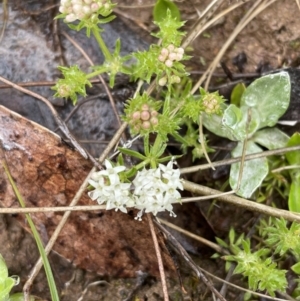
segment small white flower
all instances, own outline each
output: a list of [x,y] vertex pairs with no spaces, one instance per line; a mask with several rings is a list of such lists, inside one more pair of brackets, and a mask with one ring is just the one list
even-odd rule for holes
[[105,163],[106,170],[102,170],[98,173],[103,176],[107,176],[109,178],[111,185],[116,184],[114,183],[119,183],[120,181],[118,173],[119,173],[125,170],[127,168],[124,166],[119,166],[113,167],[111,163],[107,160],[106,159],[104,165]]

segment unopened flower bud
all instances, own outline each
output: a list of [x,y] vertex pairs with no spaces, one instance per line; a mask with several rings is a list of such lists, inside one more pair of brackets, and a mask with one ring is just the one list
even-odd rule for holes
[[76,20],[77,18],[75,14],[71,13],[72,14],[68,14],[65,18],[65,21],[68,22],[72,22]]
[[161,53],[161,55],[166,56],[164,57],[168,56],[169,52],[168,49],[164,48],[162,48]]
[[144,121],[142,124],[142,128],[144,129],[148,129],[152,126],[151,125],[149,121]]
[[178,54],[182,54],[183,56],[184,52],[184,49],[181,47],[180,47],[176,49],[176,51]]
[[111,8],[111,7],[109,3],[105,3],[104,6],[105,9],[108,10]]
[[170,68],[173,66],[173,62],[172,61],[168,59],[168,60],[165,61],[165,65]]
[[177,58],[177,54],[173,52],[169,54],[168,59],[172,61],[176,60]]
[[82,9],[82,5],[78,4],[74,4],[73,7],[73,11],[76,15],[80,13]]
[[176,55],[176,59],[174,60],[179,61],[183,58],[183,54],[177,53]]
[[140,119],[144,121],[146,121],[150,119],[150,115],[149,111],[142,111],[141,116],[140,114]]
[[132,114],[132,119],[135,120],[139,120],[141,115],[139,111],[137,111]]
[[149,110],[149,106],[147,104],[143,104],[141,108],[142,111],[146,111]]
[[59,12],[63,14],[63,13],[67,13],[67,8],[66,7],[61,5],[59,8]]
[[175,48],[176,47],[172,44],[171,44],[166,48],[171,52],[173,52]]
[[91,6],[91,11],[94,12],[95,12],[100,8],[99,4],[95,3],[92,3]]
[[159,114],[158,113],[156,110],[152,110],[151,113],[151,117],[155,117]]
[[158,119],[156,117],[152,117],[150,120],[151,124],[153,125],[157,125],[158,123]]
[[167,82],[167,77],[163,77],[159,79],[158,84],[161,86],[165,86]]
[[90,15],[92,11],[91,10],[90,6],[86,5],[82,7],[82,10],[85,15]]
[[164,62],[166,58],[166,56],[160,55],[159,55],[158,59],[159,61]]

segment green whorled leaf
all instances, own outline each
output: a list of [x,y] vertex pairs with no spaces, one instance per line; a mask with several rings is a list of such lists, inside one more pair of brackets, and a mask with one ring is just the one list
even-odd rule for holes
[[229,240],[230,244],[234,244],[235,240],[235,232],[233,228],[231,228],[229,232]]
[[[266,158],[260,158],[255,160],[245,161],[239,190],[237,192],[238,195],[245,198],[250,198],[253,193],[261,184],[264,179],[268,173],[268,163]],[[230,175],[230,186],[234,189],[237,187],[240,167],[240,163],[236,163],[231,166]],[[255,153],[262,152],[262,149],[251,140],[247,142],[246,150],[246,154],[250,154]],[[237,157],[242,155],[243,144],[240,142],[237,146],[232,152],[232,157]]]
[[[294,151],[292,152],[287,152],[285,155],[286,159],[288,160],[289,164],[294,165],[300,165],[300,151]],[[300,133],[295,133],[289,140],[286,145],[286,146],[290,147],[291,146],[295,146],[300,145]]]
[[290,268],[293,270],[294,274],[295,273],[299,275],[300,275],[300,262],[299,262],[295,264]]
[[155,22],[161,22],[166,18],[167,10],[169,10],[173,18],[176,18],[177,21],[181,21],[180,12],[176,4],[169,0],[157,0],[153,10],[153,17]]
[[259,114],[255,108],[251,108],[244,106],[239,108],[234,105],[230,105],[224,112],[222,122],[225,128],[227,128],[236,141],[242,141],[246,139],[246,137],[250,137],[256,132],[259,127]]
[[293,212],[296,212],[300,213],[300,180],[298,179],[296,179],[292,181],[290,189],[288,202],[289,210]]
[[285,147],[289,140],[289,136],[287,135],[283,132],[276,128],[266,128],[256,132],[251,139],[260,145],[265,147],[270,150],[281,148]]
[[231,104],[233,104],[237,106],[240,106],[241,99],[244,92],[245,92],[246,88],[244,84],[245,83],[238,83],[233,89],[231,93],[230,100]]
[[120,152],[125,154],[126,155],[127,155],[138,158],[138,159],[145,160],[146,158],[145,156],[135,151],[131,150],[127,148],[124,148],[120,147],[118,148]]
[[215,237],[216,241],[220,246],[224,248],[228,248],[229,247],[227,243],[223,240],[217,237]]
[[245,92],[243,93],[241,101],[241,106],[254,107],[256,108],[260,118],[260,122],[259,129],[267,126],[271,127],[275,125],[280,117],[284,114],[289,105],[291,88],[289,73],[282,71],[280,73],[267,75],[256,80],[249,86],[247,88]]

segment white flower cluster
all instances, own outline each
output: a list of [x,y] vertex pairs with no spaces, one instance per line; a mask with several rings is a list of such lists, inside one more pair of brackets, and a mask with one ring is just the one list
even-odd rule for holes
[[81,20],[89,18],[89,17],[103,7],[107,10],[109,10],[111,6],[110,4],[103,0],[61,0],[59,11],[64,14],[66,14],[65,21],[68,22],[72,22],[76,20]]
[[176,216],[172,210],[173,208],[172,203],[178,202],[180,200],[181,196],[177,189],[184,190],[180,178],[180,173],[179,169],[173,169],[173,161],[170,161],[167,166],[160,164],[158,168],[156,169],[143,170],[138,173],[132,183],[122,183],[118,174],[119,173],[125,170],[125,166],[121,166],[113,167],[111,163],[106,160],[105,162],[106,170],[102,170],[94,173],[88,183],[96,189],[87,193],[92,200],[96,200],[100,204],[106,204],[106,209],[108,210],[112,209],[119,210],[125,213],[127,212],[127,208],[133,207],[140,210],[137,215],[136,219],[140,220],[144,212],[151,212],[155,215],[158,213],[166,210],[170,212],[170,215]]

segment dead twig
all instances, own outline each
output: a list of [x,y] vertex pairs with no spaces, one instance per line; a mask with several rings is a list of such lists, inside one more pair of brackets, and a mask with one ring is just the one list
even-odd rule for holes
[[185,250],[175,238],[168,232],[158,221],[154,220],[155,223],[158,227],[166,236],[171,245],[173,246],[175,251],[182,256],[182,257],[197,275],[199,279],[200,279],[204,282],[214,295],[220,299],[222,301],[226,301],[226,299],[216,290],[212,284],[206,277]]
[[161,254],[157,238],[155,231],[153,222],[152,217],[152,215],[148,213],[147,216],[149,226],[153,241],[156,254],[158,261],[158,265],[160,273],[161,280],[163,293],[164,297],[164,301],[169,301],[168,291],[166,282],[166,278]]

